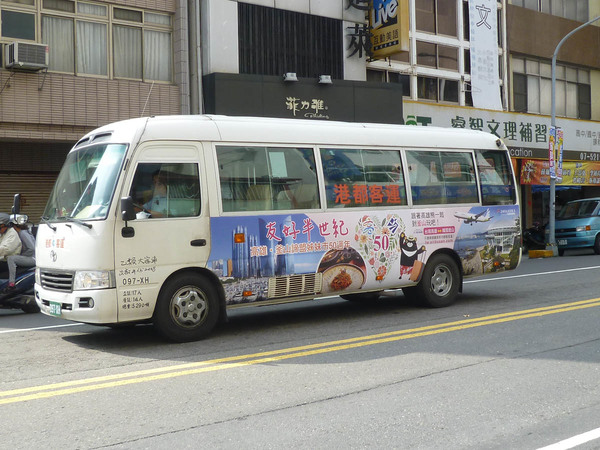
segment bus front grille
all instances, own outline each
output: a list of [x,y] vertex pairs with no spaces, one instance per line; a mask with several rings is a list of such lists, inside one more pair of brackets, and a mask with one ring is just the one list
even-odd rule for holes
[[308,274],[296,275],[270,278],[268,288],[268,298],[278,298],[292,296],[309,295],[317,293],[321,291],[322,281],[322,273],[312,273]]
[[60,272],[50,271],[42,269],[40,272],[41,280],[41,285],[46,289],[67,292],[72,292],[74,274],[71,272]]

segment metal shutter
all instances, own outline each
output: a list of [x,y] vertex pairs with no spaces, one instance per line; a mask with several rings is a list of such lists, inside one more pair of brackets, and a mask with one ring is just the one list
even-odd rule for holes
[[56,180],[58,173],[36,174],[0,174],[0,212],[10,213],[15,193],[20,193],[22,198],[21,206],[21,213],[29,215],[30,221],[36,224],[40,223],[40,218],[44,211],[48,198]]

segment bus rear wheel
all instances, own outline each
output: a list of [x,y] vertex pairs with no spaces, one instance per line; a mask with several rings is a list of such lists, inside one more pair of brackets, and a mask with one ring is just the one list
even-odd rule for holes
[[153,323],[159,333],[171,340],[178,342],[187,342],[202,339],[209,335],[216,325],[219,317],[219,302],[217,293],[215,288],[205,277],[194,274],[181,274],[167,282],[159,295],[153,317]]
[[449,306],[455,302],[458,294],[460,279],[460,274],[458,266],[451,256],[444,254],[439,254],[431,257],[424,269],[421,281],[409,295],[416,297],[421,304],[428,307],[437,308]]

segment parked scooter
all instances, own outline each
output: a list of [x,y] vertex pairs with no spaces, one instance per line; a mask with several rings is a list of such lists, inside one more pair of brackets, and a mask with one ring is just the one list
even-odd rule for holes
[[35,268],[28,268],[23,271],[18,271],[14,290],[6,294],[1,293],[4,288],[8,286],[8,280],[0,280],[0,309],[20,309],[26,313],[36,313],[40,311],[34,297]]
[[527,250],[543,250],[546,248],[545,237],[545,227],[538,222],[534,222],[532,227],[528,228],[523,231],[523,243]]
[[[15,289],[7,293],[3,293],[8,284],[8,274],[5,275],[0,273],[0,309],[20,309],[26,313],[36,313],[40,311],[34,296],[35,272],[35,266],[28,268],[17,268],[17,276],[15,282]],[[28,216],[20,214],[20,194],[15,194],[11,217],[12,221],[20,225],[28,224]]]

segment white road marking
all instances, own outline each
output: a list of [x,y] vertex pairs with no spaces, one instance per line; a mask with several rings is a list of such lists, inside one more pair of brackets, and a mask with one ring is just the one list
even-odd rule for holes
[[473,280],[467,280],[463,283],[474,283],[494,281],[526,277],[544,275],[548,275],[560,273],[576,271],[589,270],[600,269],[600,266],[592,266],[590,267],[586,267],[560,270],[545,272],[516,275],[501,277],[483,279]]
[[539,450],[565,450],[570,449],[596,439],[600,439],[600,428],[599,428],[580,434],[548,446],[538,449]]
[[4,330],[0,330],[0,334],[14,333],[18,332],[29,331],[40,330],[58,328],[75,326],[86,325],[82,323],[70,323],[68,324],[56,325],[52,326],[36,327],[32,328],[16,329]]

